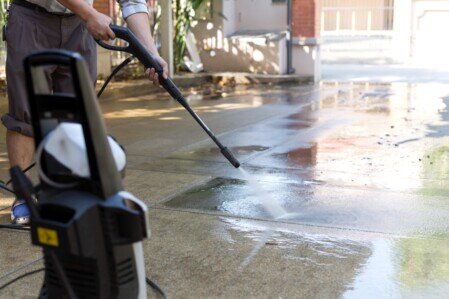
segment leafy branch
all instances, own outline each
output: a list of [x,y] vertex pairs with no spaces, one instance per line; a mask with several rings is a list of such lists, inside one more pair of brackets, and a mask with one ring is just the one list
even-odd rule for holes
[[186,37],[192,26],[196,22],[200,20],[199,13],[201,11],[203,15],[207,14],[212,17],[214,13],[216,13],[225,19],[225,16],[220,12],[214,12],[212,0],[174,0],[173,6],[174,14],[174,22],[175,26],[174,35],[174,62],[176,67],[179,68],[183,61],[187,47],[186,44]]

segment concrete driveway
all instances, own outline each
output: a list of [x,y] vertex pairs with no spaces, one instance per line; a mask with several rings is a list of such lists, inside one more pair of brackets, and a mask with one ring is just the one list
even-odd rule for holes
[[[442,298],[449,294],[449,195],[449,88],[443,85],[409,84],[324,83],[320,85],[249,86],[210,91],[188,90],[190,103],[242,162],[244,171],[232,169],[213,144],[179,105],[160,94],[102,102],[103,113],[110,131],[127,148],[128,160],[126,188],[151,206],[152,238],[145,242],[146,273],[173,298]],[[27,232],[0,230],[0,285],[42,265],[39,250],[30,246]],[[31,298],[37,295],[43,276],[39,274],[18,282],[1,293],[0,298]],[[8,223],[10,198],[2,194],[0,222]],[[4,141],[1,148],[2,177],[6,177],[6,157]]]

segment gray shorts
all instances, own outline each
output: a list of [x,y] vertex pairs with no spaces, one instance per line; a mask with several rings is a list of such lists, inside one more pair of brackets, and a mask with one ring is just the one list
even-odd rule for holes
[[[32,137],[33,135],[27,97],[23,61],[26,56],[34,52],[49,49],[63,49],[78,52],[84,57],[89,68],[90,74],[94,82],[96,78],[97,69],[96,58],[96,45],[94,40],[87,30],[83,22],[78,16],[62,17],[43,12],[39,12],[16,5],[11,5],[8,20],[6,32],[7,51],[6,68],[7,87],[9,106],[9,112],[3,115],[1,119],[7,129]],[[71,79],[66,69],[53,67],[46,70],[46,78],[54,91],[67,91],[72,85]]]

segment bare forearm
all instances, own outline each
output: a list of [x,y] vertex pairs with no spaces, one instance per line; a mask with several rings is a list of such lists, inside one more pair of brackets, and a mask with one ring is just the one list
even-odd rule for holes
[[153,55],[159,56],[157,48],[156,48],[154,40],[151,33],[150,26],[150,21],[147,13],[137,13],[130,16],[126,19],[127,24],[130,29],[145,46]]
[[[112,21],[111,18],[97,11],[83,0],[57,0],[64,6],[71,10],[72,12],[81,17],[86,24],[86,27],[95,39],[107,40],[115,38],[115,33],[111,30],[110,25]],[[129,15],[126,19],[127,24],[130,29],[150,52],[154,55],[156,60],[163,68],[163,76],[167,79],[168,73],[168,64],[160,57],[150,30],[150,22],[148,14],[144,12],[140,12]],[[155,69],[147,69],[146,73],[148,76],[155,84],[159,84],[158,74],[155,71]]]
[[112,21],[110,17],[103,14],[94,9],[93,7],[83,0],[58,0],[61,4],[69,9],[74,13],[80,17],[85,23],[87,29],[95,39],[107,40],[115,38],[115,35],[109,27]]
[[[150,30],[150,22],[149,17],[147,13],[135,13],[126,18],[126,21],[130,29],[144,45],[154,56],[155,60],[162,66],[163,70],[163,77],[168,79],[168,72],[169,74],[168,65],[164,60],[164,59],[160,57]],[[156,85],[160,85],[159,77],[154,68],[148,68],[145,73]]]

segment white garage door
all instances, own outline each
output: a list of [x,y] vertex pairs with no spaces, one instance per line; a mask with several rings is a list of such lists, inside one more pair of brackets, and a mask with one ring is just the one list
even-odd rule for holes
[[437,67],[449,67],[449,0],[443,0],[425,1],[418,0],[414,2],[413,19],[413,50],[412,55],[414,62],[421,65]]

